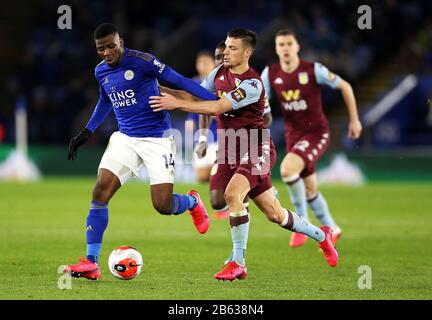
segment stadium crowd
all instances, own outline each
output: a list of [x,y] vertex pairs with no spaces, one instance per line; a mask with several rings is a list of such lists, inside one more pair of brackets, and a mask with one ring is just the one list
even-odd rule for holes
[[[5,142],[13,143],[14,139],[14,111],[18,101],[27,106],[29,121],[29,143],[64,144],[89,119],[98,97],[98,88],[93,72],[98,59],[93,43],[92,34],[95,26],[102,21],[110,21],[119,26],[123,33],[127,47],[157,54],[158,50],[171,35],[195,17],[200,17],[198,26],[192,32],[194,44],[189,46],[191,50],[181,54],[195,56],[194,48],[213,50],[214,46],[222,39],[233,23],[240,24],[244,22],[260,34],[277,18],[284,20],[298,34],[302,48],[301,54],[304,58],[321,62],[354,84],[399,47],[404,40],[416,34],[425,18],[427,1],[400,3],[394,0],[372,2],[373,16],[373,29],[368,31],[358,30],[357,23],[359,2],[335,0],[323,2],[313,1],[237,1],[216,0],[210,4],[191,1],[174,2],[162,7],[159,2],[125,1],[120,2],[96,0],[90,2],[75,0],[71,5],[73,16],[73,26],[71,30],[58,30],[57,25],[57,1],[35,2],[33,19],[29,25],[28,40],[22,48],[22,54],[11,61],[15,71],[7,77],[0,108],[0,128]],[[432,64],[432,50],[425,43],[431,43],[432,29],[430,24],[415,41],[414,49],[423,50],[419,55],[426,57],[430,69]],[[104,143],[117,125],[112,117],[100,127],[93,143]],[[266,63],[275,59],[273,44],[259,54],[252,64],[260,72]],[[161,54],[159,58],[187,76],[194,76],[193,64],[181,65]],[[174,115],[172,120],[183,121],[184,114]]]

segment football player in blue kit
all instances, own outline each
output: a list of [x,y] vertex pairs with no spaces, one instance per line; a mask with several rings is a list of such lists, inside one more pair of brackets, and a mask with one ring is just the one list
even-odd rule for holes
[[132,177],[138,175],[142,165],[146,166],[150,177],[151,197],[154,208],[162,215],[180,215],[188,209],[196,228],[202,234],[207,232],[209,224],[207,213],[198,193],[192,189],[185,195],[173,193],[175,146],[173,138],[170,132],[171,126],[169,112],[153,112],[149,105],[149,97],[159,95],[158,78],[201,99],[217,101],[217,97],[193,81],[179,74],[150,54],[126,48],[115,26],[109,23],[104,23],[95,28],[94,37],[97,52],[103,60],[95,67],[95,76],[99,84],[99,100],[91,117],[84,129],[70,141],[68,159],[73,161],[77,155],[77,149],[86,142],[112,110],[118,122],[119,131],[113,133],[99,165],[96,184],[93,190],[89,213],[86,222],[87,257],[77,264],[66,266],[64,272],[70,272],[72,276],[96,280],[100,278],[100,270],[98,266],[102,243],[103,234],[108,224],[108,203],[118,189]]

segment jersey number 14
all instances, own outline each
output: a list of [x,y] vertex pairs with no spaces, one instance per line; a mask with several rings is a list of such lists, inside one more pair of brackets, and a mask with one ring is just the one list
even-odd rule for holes
[[165,160],[165,165],[167,169],[168,169],[170,165],[174,167],[174,162],[173,155],[171,154],[169,154],[169,158],[167,154],[163,155],[163,157]]

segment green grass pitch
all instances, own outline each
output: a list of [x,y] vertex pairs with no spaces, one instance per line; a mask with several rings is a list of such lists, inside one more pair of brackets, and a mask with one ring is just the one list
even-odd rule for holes
[[[124,186],[110,203],[110,220],[104,239],[101,259],[102,277],[98,282],[73,278],[70,289],[58,289],[58,266],[75,262],[77,258],[85,254],[85,225],[94,179],[48,179],[38,184],[0,183],[0,299],[197,299],[201,300],[230,299],[284,300],[289,299],[432,299],[432,188],[430,184],[399,184],[373,183],[363,187],[322,187],[321,191],[327,198],[334,216],[344,232],[337,246],[340,254],[339,265],[335,268],[328,267],[313,240],[309,240],[304,247],[292,249],[288,246],[290,232],[268,222],[255,206],[250,207],[252,212],[247,257],[249,276],[246,281],[218,282],[213,277],[231,251],[229,224],[227,220],[212,220],[208,234],[202,235],[197,233],[188,214],[177,216],[160,216],[152,207],[149,196],[149,188],[146,184],[134,182]],[[144,265],[141,275],[130,281],[121,281],[111,276],[107,267],[109,252],[118,245],[133,245],[143,254]],[[358,289],[359,269],[362,265],[370,266],[372,274],[372,289]],[[209,209],[208,186],[175,185],[175,192],[185,192],[192,186],[200,191]],[[285,188],[282,183],[276,183],[283,205],[291,207]]]

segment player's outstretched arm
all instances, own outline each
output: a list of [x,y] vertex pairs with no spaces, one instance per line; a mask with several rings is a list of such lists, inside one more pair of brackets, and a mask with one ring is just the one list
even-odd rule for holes
[[167,93],[177,98],[190,101],[196,101],[200,100],[200,99],[192,95],[184,90],[178,90],[159,85],[159,89],[161,93]]
[[203,87],[198,84],[194,81],[188,78],[183,76],[172,69],[167,69],[167,71],[162,73],[159,77],[163,80],[176,87],[184,90],[194,96],[204,100],[218,100],[218,97]]
[[165,110],[172,110],[179,109],[183,111],[209,115],[216,116],[223,113],[227,112],[233,109],[232,103],[224,97],[218,100],[208,101],[189,101],[178,99],[173,96],[169,94],[163,94],[160,96],[150,96],[149,102],[154,112],[157,112]]
[[355,98],[354,93],[352,87],[348,82],[341,78],[338,87],[340,89],[349,113],[349,122],[348,137],[352,139],[357,139],[361,136],[362,127],[361,123],[359,119],[357,107]]

